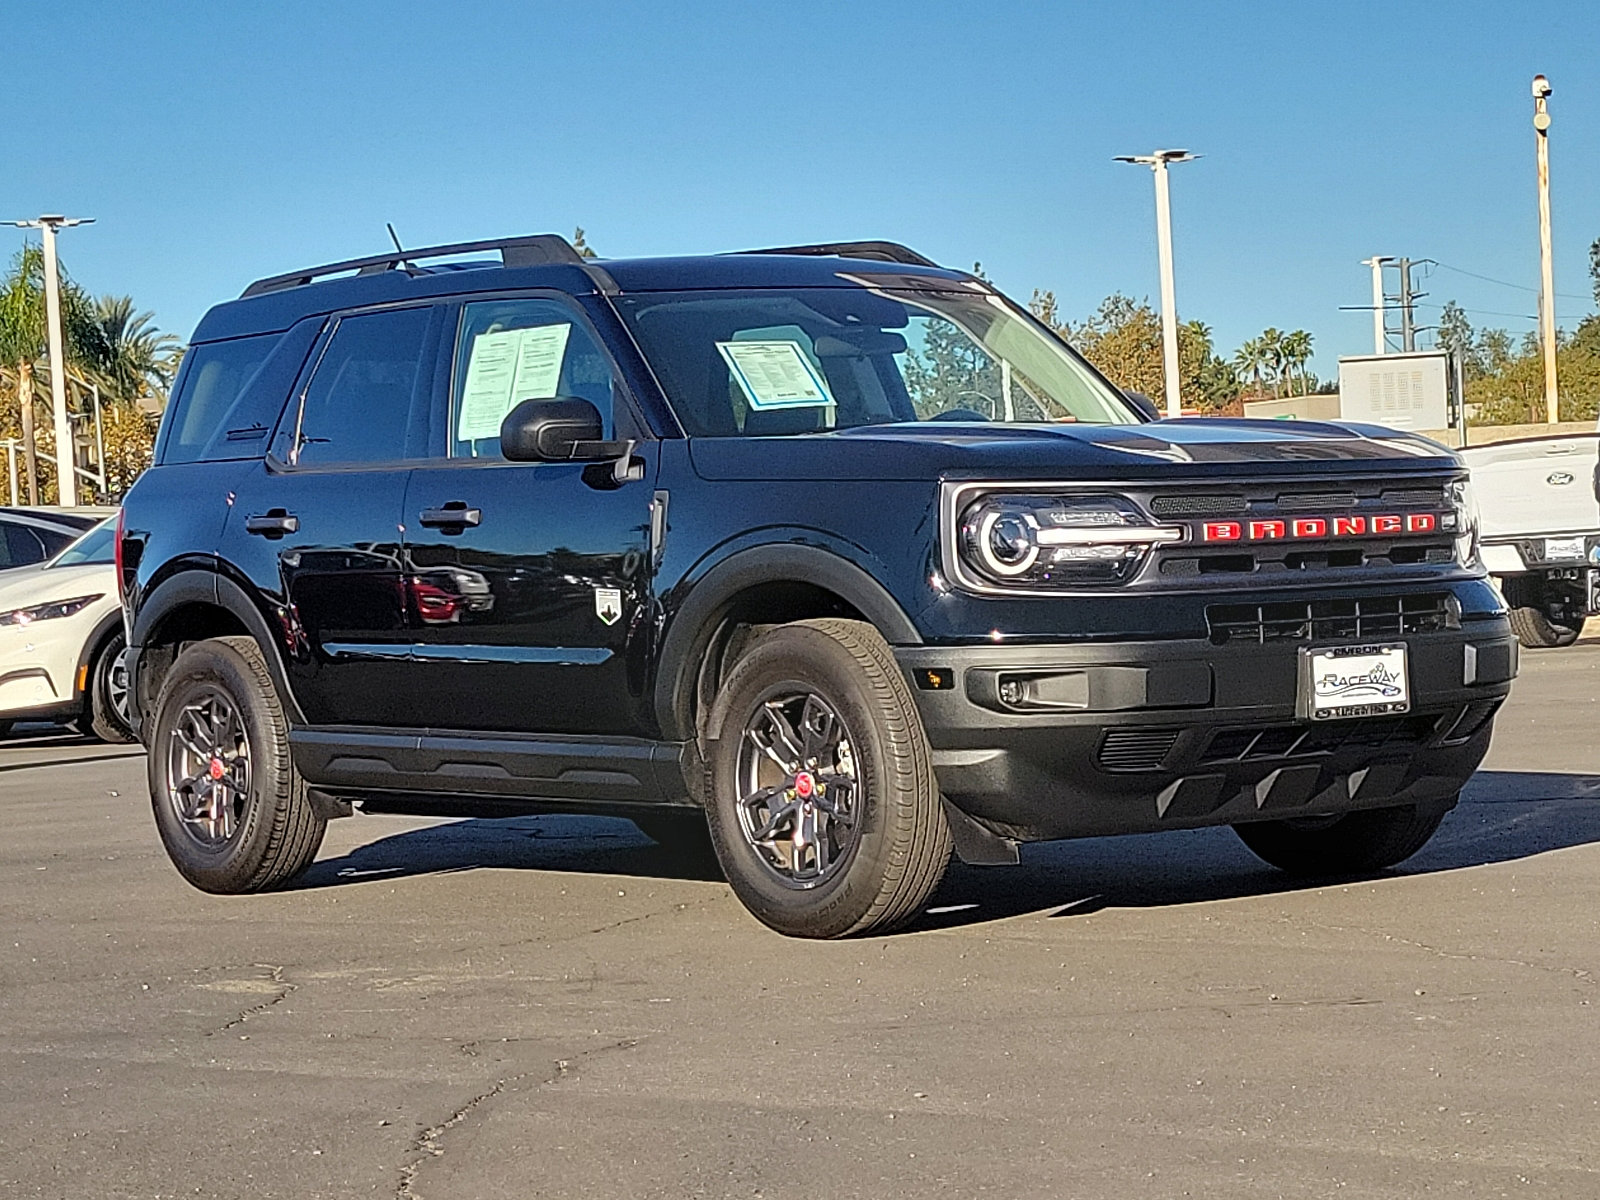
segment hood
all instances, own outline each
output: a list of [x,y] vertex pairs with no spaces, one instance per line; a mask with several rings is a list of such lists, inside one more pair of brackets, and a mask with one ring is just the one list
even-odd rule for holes
[[859,427],[842,431],[763,438],[703,438],[691,440],[690,452],[696,471],[706,479],[743,480],[810,479],[906,480],[971,477],[1073,479],[1159,479],[1165,477],[1259,477],[1263,475],[1337,475],[1370,470],[1398,473],[1460,469],[1461,461],[1450,449],[1419,435],[1364,424],[1213,418],[1192,418],[1123,426],[1057,424],[1009,425],[931,421]]
[[41,564],[0,572],[0,612],[97,593],[116,601],[117,597],[115,567],[108,564],[87,563],[61,567],[48,567]]

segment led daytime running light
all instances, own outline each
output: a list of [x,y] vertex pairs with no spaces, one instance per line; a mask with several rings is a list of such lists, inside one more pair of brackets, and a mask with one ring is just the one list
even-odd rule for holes
[[29,607],[0,612],[0,626],[26,626],[38,621],[70,617],[102,598],[104,594],[94,594],[61,601],[56,601]]

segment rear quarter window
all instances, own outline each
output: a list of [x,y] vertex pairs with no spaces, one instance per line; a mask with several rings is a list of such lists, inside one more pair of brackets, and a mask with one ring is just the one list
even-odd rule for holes
[[182,383],[170,406],[161,457],[163,464],[199,461],[238,399],[284,335],[275,333],[192,346],[188,353]]

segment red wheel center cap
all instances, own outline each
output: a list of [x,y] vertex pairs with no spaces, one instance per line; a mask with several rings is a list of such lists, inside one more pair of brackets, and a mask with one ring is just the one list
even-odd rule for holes
[[210,762],[208,770],[210,777],[214,780],[221,780],[225,773],[225,768],[221,758],[213,757]]
[[809,772],[801,772],[796,775],[794,788],[797,796],[803,799],[811,797],[815,790],[815,779]]

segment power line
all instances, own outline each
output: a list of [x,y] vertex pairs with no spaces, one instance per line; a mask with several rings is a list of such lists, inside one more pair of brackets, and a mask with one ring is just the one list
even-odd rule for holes
[[[1462,312],[1474,315],[1488,315],[1523,320],[1534,321],[1538,320],[1537,315],[1470,308],[1463,308],[1457,305]],[[1418,303],[1416,307],[1443,309],[1443,305]]]
[[[1487,276],[1435,260],[1436,265],[1447,270],[1483,281],[1531,293],[1537,295],[1540,289]],[[1590,302],[1594,297],[1556,292],[1554,297]]]

